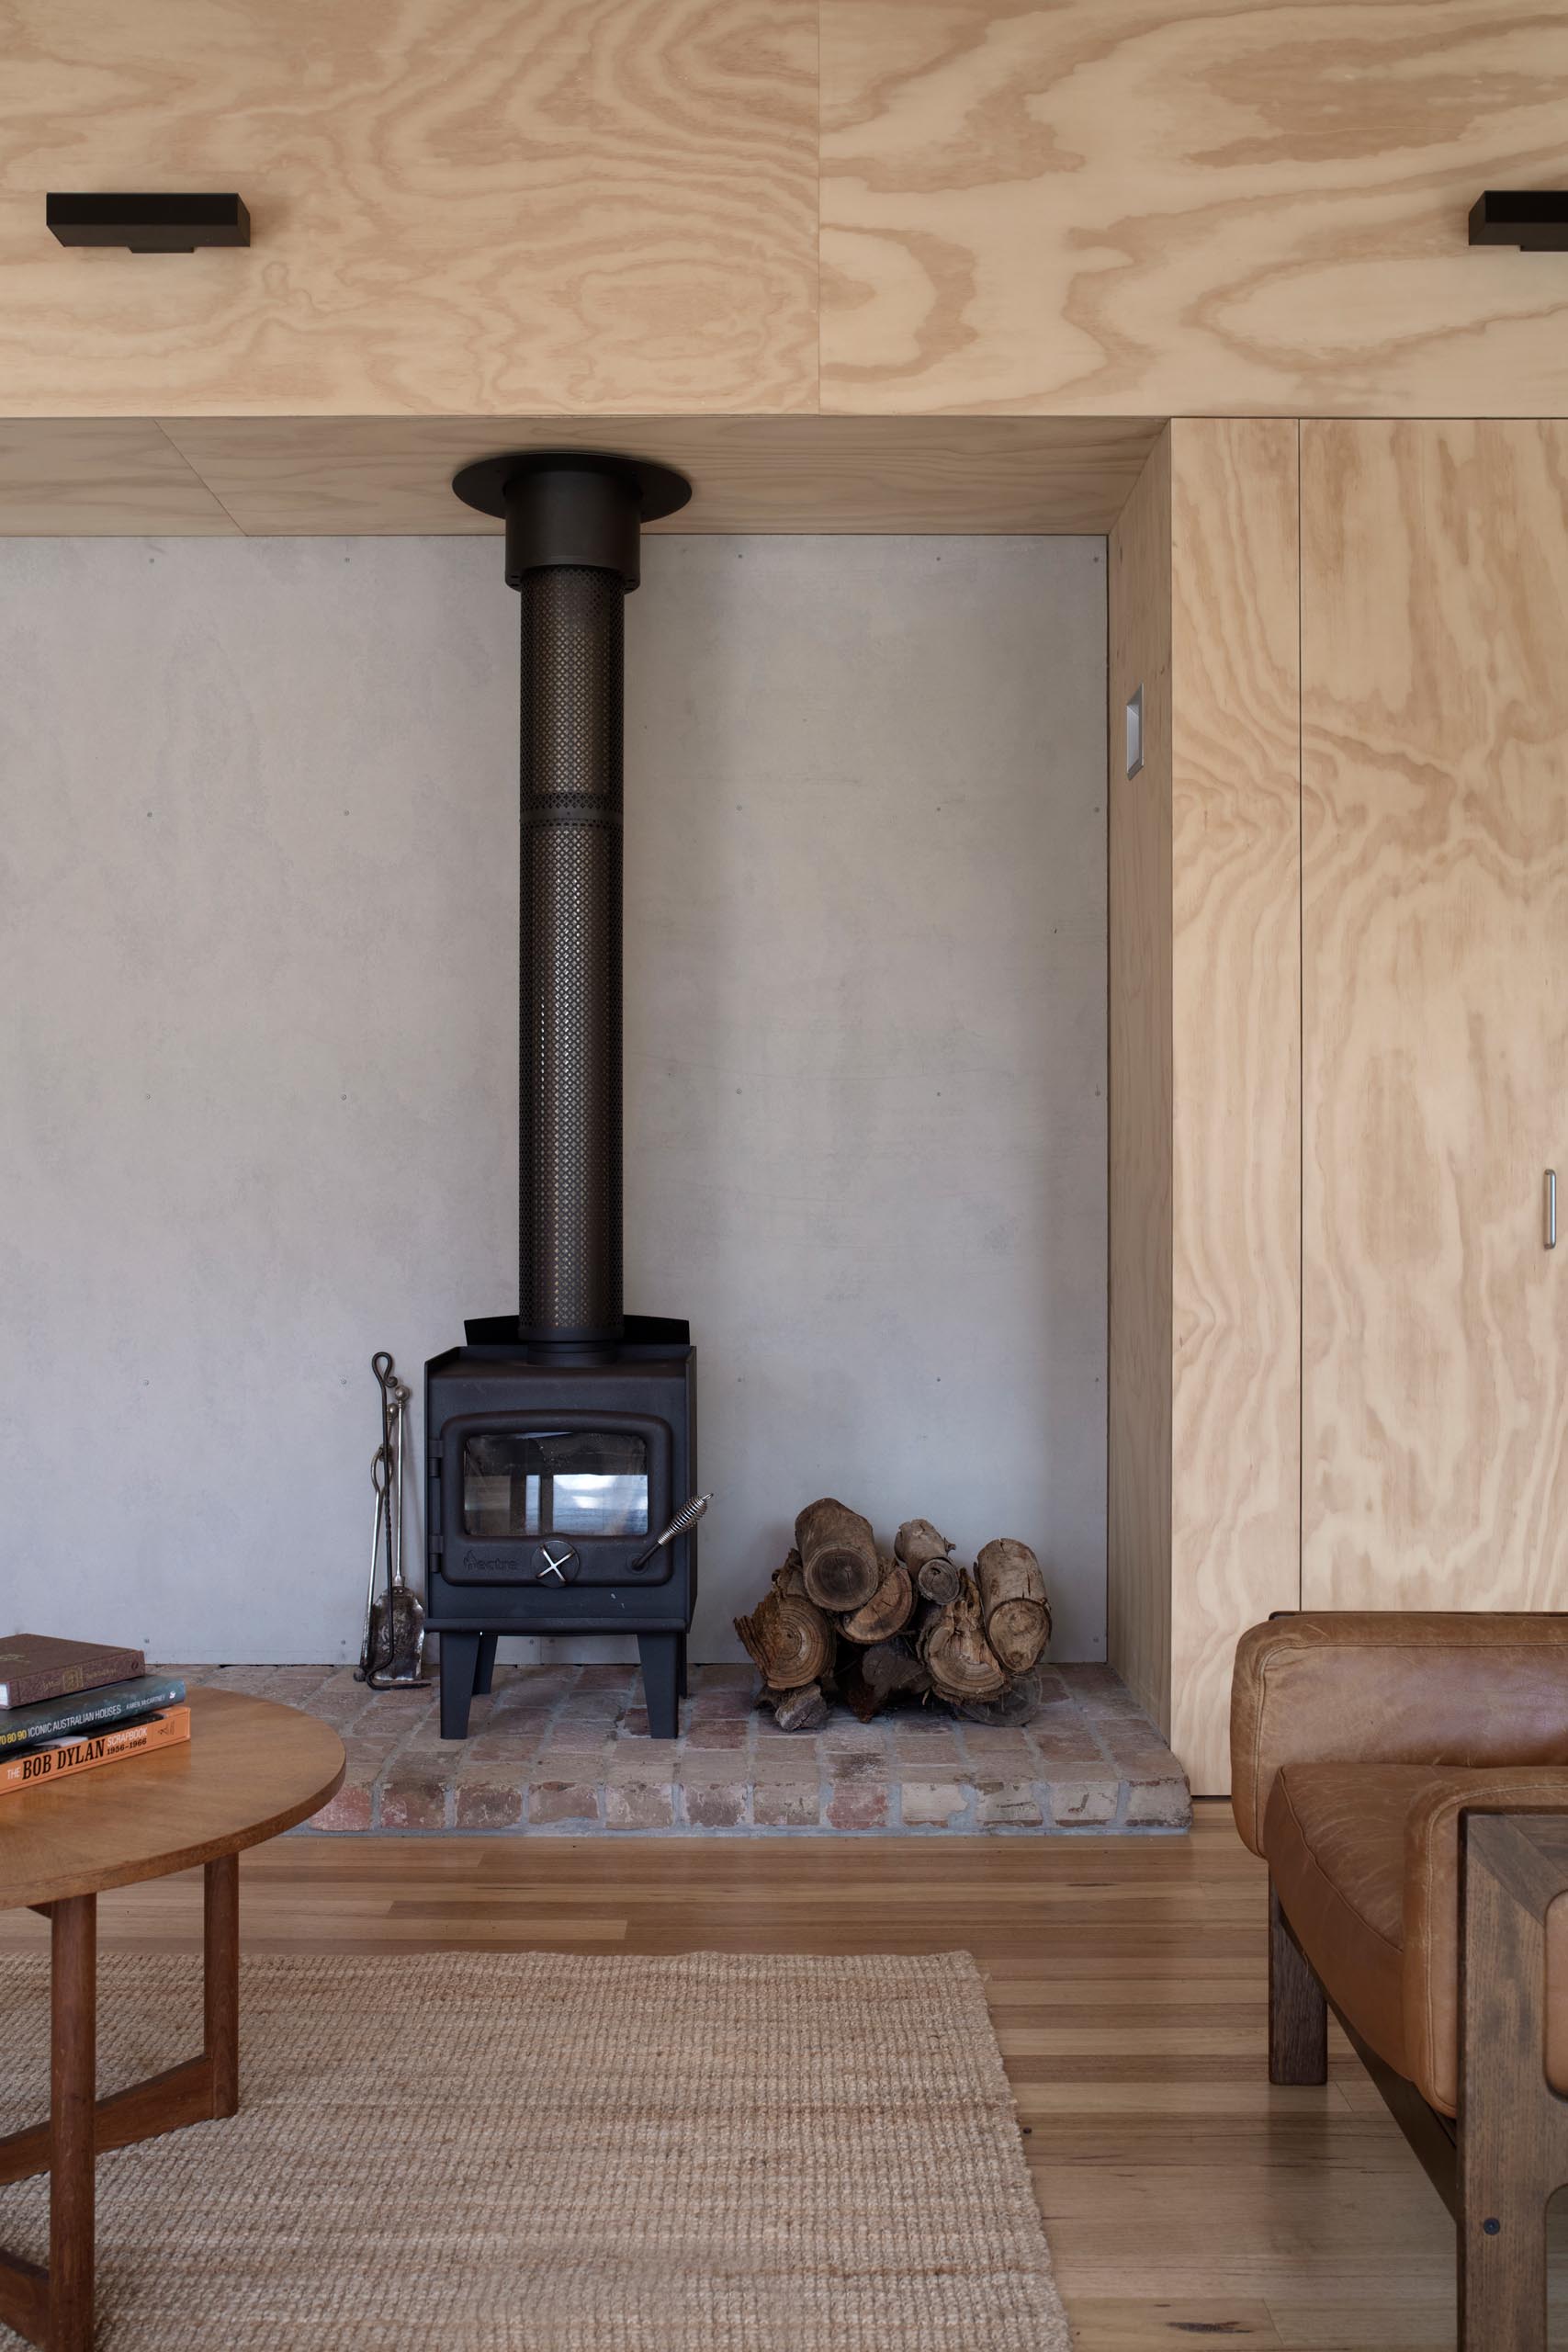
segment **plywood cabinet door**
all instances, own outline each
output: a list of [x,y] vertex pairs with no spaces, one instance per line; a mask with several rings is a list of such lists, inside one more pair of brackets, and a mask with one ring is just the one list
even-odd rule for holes
[[1568,1608],[1568,1247],[1544,1248],[1543,1170],[1568,1170],[1568,423],[1316,423],[1303,429],[1303,1603],[1308,1607]]

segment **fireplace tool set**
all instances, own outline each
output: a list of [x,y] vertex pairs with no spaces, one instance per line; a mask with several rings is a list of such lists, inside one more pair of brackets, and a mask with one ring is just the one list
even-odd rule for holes
[[[423,1606],[403,1577],[405,1425],[412,1389],[397,1376],[391,1353],[382,1351],[370,1361],[381,1393],[382,1437],[370,1466],[375,1500],[365,1624],[357,1676],[372,1689],[423,1688],[427,1681],[423,1665],[425,1629]],[[385,1559],[383,1590],[378,1599],[378,1572]]]

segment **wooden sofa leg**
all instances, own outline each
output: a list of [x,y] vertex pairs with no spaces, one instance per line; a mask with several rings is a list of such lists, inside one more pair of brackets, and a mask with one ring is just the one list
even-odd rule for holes
[[[1543,2067],[1545,1949],[1542,1911],[1522,1874],[1515,1884],[1506,1873],[1513,1858],[1505,1840],[1487,1837],[1483,1857],[1472,1841],[1461,1866],[1457,2248],[1460,2352],[1543,2352],[1547,2343],[1547,2204],[1568,2176],[1568,2106],[1547,2084]],[[1486,1826],[1506,1833],[1506,1822]]]
[[1277,2086],[1314,2086],[1327,2080],[1327,2006],[1325,1994],[1289,1926],[1271,1877],[1269,1888],[1269,2080]]

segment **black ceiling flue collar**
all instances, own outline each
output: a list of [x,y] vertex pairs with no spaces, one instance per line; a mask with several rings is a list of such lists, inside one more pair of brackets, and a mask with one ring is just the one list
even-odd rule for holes
[[1528,251],[1568,251],[1568,191],[1487,191],[1477,200],[1469,216],[1469,242],[1471,245],[1506,245]]
[[130,193],[50,194],[46,198],[46,225],[62,245],[124,248],[135,253],[188,253],[206,246],[248,247],[251,241],[249,211],[238,194]]

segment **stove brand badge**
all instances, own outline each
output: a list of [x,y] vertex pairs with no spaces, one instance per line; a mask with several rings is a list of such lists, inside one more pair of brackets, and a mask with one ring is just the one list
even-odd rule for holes
[[467,1577],[505,1576],[523,1580],[527,1578],[529,1564],[523,1555],[516,1553],[499,1554],[491,1552],[480,1555],[469,1548],[462,1556],[462,1570]]

